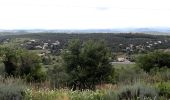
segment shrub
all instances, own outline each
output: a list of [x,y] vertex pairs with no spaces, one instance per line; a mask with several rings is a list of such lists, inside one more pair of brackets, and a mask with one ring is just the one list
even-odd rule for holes
[[68,74],[70,79],[69,80],[68,82],[71,88],[73,85],[73,89],[94,89],[96,84],[98,84],[102,82],[109,82],[113,77],[112,78],[112,74],[114,71],[112,66],[110,63],[111,57],[111,53],[109,49],[106,45],[104,41],[99,41],[97,42],[89,40],[90,41],[84,42],[82,45],[81,42],[78,40],[74,40],[70,42],[68,48],[63,53],[62,57],[64,61],[64,65]]
[[0,75],[4,76],[3,75],[5,74],[5,68],[4,64],[0,62]]
[[142,99],[148,100],[158,98],[158,94],[156,90],[156,89],[153,88],[153,87],[145,85],[139,84],[141,83],[137,83],[133,85],[129,85],[121,87],[119,91],[117,91],[117,93],[119,100],[125,100],[123,99],[128,100],[135,100],[140,99],[144,100]]
[[170,82],[160,82],[162,83],[158,83],[156,87],[157,87],[159,91],[159,95],[163,97],[170,98]]
[[150,73],[149,73],[151,77],[157,77],[157,80],[159,77],[159,81],[166,81],[170,80],[170,68],[164,67],[162,68],[158,69],[160,68],[155,68],[151,69]]
[[156,52],[147,53],[149,54],[144,54],[138,57],[137,58],[136,62],[138,66],[145,70],[145,71],[150,72],[150,70],[153,68],[157,68],[155,67],[160,68],[166,67],[170,68],[170,53],[161,51],[154,51]]
[[60,88],[65,87],[68,80],[68,76],[69,77],[67,73],[65,71],[64,66],[63,68],[62,64],[59,63],[57,64],[49,67],[52,67],[48,69],[48,73],[49,79],[51,83],[51,85],[55,87],[56,88]]
[[104,98],[101,100],[119,100],[118,95],[116,92],[116,90],[114,90],[108,89],[104,91],[104,95],[102,97]]
[[[114,73],[115,78],[114,79],[116,83],[133,83],[140,80],[141,79],[142,79],[148,75],[143,71],[143,70],[138,67],[134,66],[136,67],[132,67],[126,66],[127,67],[117,68],[115,68],[115,75]],[[116,65],[114,66],[116,67]]]
[[8,76],[21,77],[26,76],[27,80],[32,81],[43,81],[45,79],[46,75],[44,71],[42,69],[41,62],[41,58],[37,55],[28,51],[22,49],[8,48],[3,48],[1,52],[3,51],[2,55],[1,53],[3,59],[2,59],[5,66],[5,72],[6,72]]
[[25,92],[24,92],[26,88],[26,86],[22,80],[21,79],[11,78],[7,78],[5,79],[1,77],[0,80],[0,100],[23,100],[25,95]]

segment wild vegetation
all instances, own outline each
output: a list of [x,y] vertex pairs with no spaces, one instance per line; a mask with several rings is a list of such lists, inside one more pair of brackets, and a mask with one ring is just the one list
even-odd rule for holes
[[[7,38],[3,40],[0,49],[0,100],[170,100],[170,53],[168,50],[169,40],[169,36],[157,36],[138,34],[140,35],[132,34],[106,34],[108,35],[102,34],[81,34],[83,35],[77,34],[64,35],[60,34],[56,35],[52,34],[38,34],[34,35],[26,35],[14,36],[8,36],[9,40],[7,42]],[[137,42],[142,45],[148,45],[151,43],[145,43],[148,41],[153,41],[161,44],[156,44],[153,46],[151,46],[153,50],[149,50],[145,52],[136,52],[132,51]],[[134,63],[120,62],[112,63],[116,57],[123,54],[124,55],[130,55],[131,59],[133,58]],[[40,45],[40,41],[44,41],[46,48],[42,49],[37,49],[31,50],[25,47],[29,45],[33,47]],[[133,41],[133,45],[130,46],[130,51],[120,51],[124,49],[120,47],[121,45],[130,45]],[[43,54],[42,52],[53,50],[57,50],[62,49],[59,53],[55,54],[52,52]],[[120,49],[117,51],[113,50],[113,48],[120,48]],[[51,40],[53,44],[49,44],[48,40]],[[110,41],[120,41],[115,43]],[[130,41],[126,44],[123,44],[126,42],[124,41]],[[79,37],[79,39],[74,39],[75,37]],[[65,44],[64,48],[61,44]],[[108,41],[104,41],[105,38]],[[7,43],[3,43],[5,40]],[[68,41],[64,43],[62,41]]]

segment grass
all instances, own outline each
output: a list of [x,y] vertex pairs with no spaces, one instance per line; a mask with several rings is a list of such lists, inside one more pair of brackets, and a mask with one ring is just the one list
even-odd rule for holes
[[40,90],[26,90],[26,95],[27,93],[26,99],[39,100],[103,100],[103,98],[104,92],[98,90],[94,91],[89,90],[79,91],[74,91],[66,89],[54,90],[42,89],[38,89]]
[[113,64],[114,68],[118,69],[125,68],[132,68],[136,66],[134,63],[127,64],[121,63],[117,63]]
[[21,79],[17,78],[10,77],[6,78],[0,77],[0,100],[23,100],[25,96],[25,91],[27,87],[26,85]]
[[4,73],[5,68],[3,63],[0,62],[0,75],[3,75]]
[[[138,83],[133,84],[129,85],[122,84],[118,84],[112,88],[108,88],[96,89],[95,91],[89,90],[84,90],[80,91],[80,90],[73,91],[69,89],[51,89],[45,86],[38,87],[37,88],[35,84],[31,84],[25,83],[20,79],[12,78],[8,78],[4,80],[4,78],[1,78],[0,93],[1,91],[0,98],[2,100],[44,100],[123,100],[119,98],[121,97],[124,98],[135,98],[139,97],[141,98],[148,97],[152,98],[156,96],[157,96],[157,92],[152,86],[144,84]],[[139,95],[138,92],[138,91],[140,91]],[[130,92],[130,95],[127,94]],[[145,99],[148,100],[150,99]]]
[[57,89],[53,88],[53,89],[48,86],[48,84],[44,85],[43,84],[45,83],[40,83],[40,85],[38,85],[31,83],[32,84],[28,83],[25,82],[21,79],[11,77],[7,78],[0,77],[0,100],[143,100],[145,97],[145,100],[166,100],[170,99],[169,96],[169,91],[170,81],[166,82],[160,83],[162,82],[154,83],[147,83],[139,81],[128,84],[124,82],[121,83],[123,84],[104,84],[100,85],[97,89],[93,91],[91,90],[81,90],[83,91],[77,90],[73,91],[73,90],[67,88]]
[[117,88],[103,89],[97,89],[94,91],[90,90],[86,90],[80,91],[79,90],[73,91],[69,89],[57,89],[51,90],[47,88],[39,89],[33,89],[35,88],[28,89],[26,90],[26,94],[25,99],[28,100],[143,100],[145,97],[145,100],[157,100],[159,96],[158,97],[158,92],[153,86],[144,84],[142,83],[134,83],[136,84],[126,85],[118,85]]

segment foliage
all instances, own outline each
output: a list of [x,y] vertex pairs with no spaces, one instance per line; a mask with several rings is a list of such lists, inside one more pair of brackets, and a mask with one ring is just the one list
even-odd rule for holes
[[5,73],[6,71],[7,75],[12,76],[17,76],[15,77],[21,76],[21,77],[25,76],[27,80],[32,81],[40,81],[44,80],[46,75],[45,76],[45,72],[43,72],[41,64],[41,60],[39,56],[35,54],[22,49],[8,48],[1,48],[2,50],[0,51],[4,53],[1,53],[2,56],[0,57],[3,57],[2,60],[5,66]]
[[156,86],[159,91],[159,95],[167,98],[170,98],[170,82],[168,81],[169,82],[165,82],[157,83]]
[[149,54],[144,54],[138,57],[136,62],[138,65],[140,67],[146,71],[148,72],[153,68],[157,67],[158,68],[166,67],[170,68],[170,53],[161,51],[154,51],[156,52],[147,53]]
[[[59,56],[50,55],[46,55],[42,62],[40,58],[35,53],[31,53],[25,50],[13,47],[17,46],[11,42],[8,44],[4,45],[4,48],[0,47],[0,60],[5,63],[0,65],[0,75],[3,75],[4,70],[10,75],[14,76],[16,78],[8,78],[7,76],[4,78],[0,78],[0,100],[23,100],[21,99],[30,100],[115,100],[130,99],[141,100],[145,98],[145,100],[149,100],[153,99],[158,100],[169,100],[169,89],[170,71],[169,66],[170,54],[166,52],[158,51],[146,54],[141,55],[137,60],[137,66],[124,64],[125,65],[117,65],[111,66],[109,62],[112,59],[116,59],[115,57],[123,53],[130,54],[142,52],[151,51],[155,49],[167,48],[170,46],[169,37],[159,36],[155,36],[143,34],[33,34],[28,35],[19,35],[15,37],[31,37],[29,40],[33,38],[37,38],[37,42],[29,45],[24,45],[29,41],[24,41],[23,47],[27,48],[33,47],[37,45],[43,45],[43,43],[49,43],[48,49],[52,51],[52,54],[55,54],[59,52],[68,45],[68,48],[63,51],[62,60],[55,59]],[[45,85],[44,87],[45,82],[40,83],[36,83],[30,82],[26,85],[21,79],[17,79],[17,77],[25,78],[30,81],[41,81],[45,79],[46,74],[42,68],[42,64],[48,68],[48,73],[49,81],[47,80],[47,84],[51,82],[51,83],[48,89]],[[54,48],[49,45],[57,40],[62,43]],[[136,61],[136,55],[129,55],[131,61]],[[104,87],[106,82],[113,83],[108,85],[114,86],[108,88]],[[77,40],[74,40],[68,43],[68,40],[72,38],[80,38],[81,41]],[[100,83],[100,86],[104,86],[99,90],[93,88],[99,85],[95,85]],[[69,88],[64,84],[67,83],[74,89],[60,89],[63,88]],[[96,41],[100,40],[105,39],[109,44],[106,46],[105,42],[101,41],[97,43]],[[83,42],[90,38],[96,40],[94,41]],[[110,50],[106,47],[109,46],[114,53],[114,55],[110,53]],[[0,38],[0,42],[2,43],[7,39]],[[146,47],[151,44],[153,44],[150,49]],[[34,50],[38,52],[44,52],[44,50]],[[142,51],[136,48],[142,46]],[[10,46],[13,48],[5,48],[5,46]],[[145,83],[143,84],[139,83],[135,83],[137,81]],[[158,43],[159,40],[161,43],[156,45],[153,43]],[[77,87],[81,90],[73,90]],[[21,41],[16,43],[16,44],[20,45]],[[93,90],[82,90],[88,88]],[[132,49],[126,50],[129,46]],[[31,83],[32,87],[28,87]],[[50,88],[54,86],[54,90]],[[116,53],[120,51],[120,54]],[[8,36],[4,38],[11,37]],[[143,70],[148,71],[144,72]]]
[[48,65],[52,64],[52,60],[53,61],[51,57],[50,56],[46,56],[42,58],[42,61],[44,65]]
[[[156,49],[168,49],[170,46],[169,36],[152,35],[148,34],[138,33],[135,34],[135,33],[118,34],[108,33],[107,34],[103,33],[86,33],[82,34],[76,33],[72,34],[62,33],[47,33],[43,34],[41,33],[38,33],[34,34],[28,34],[13,36],[0,37],[0,41],[2,41],[6,39],[7,38],[29,38],[29,40],[31,39],[40,40],[37,45],[41,45],[43,40],[44,41],[50,43],[48,44],[52,43],[57,40],[60,41],[60,46],[59,44],[58,49],[49,47],[48,49],[52,50],[50,51],[60,52],[60,49],[62,49],[66,47],[70,39],[76,39],[78,38],[83,41],[87,41],[88,39],[99,40],[103,39],[107,41],[108,45],[114,53],[115,52],[121,52],[128,53],[130,52],[126,50],[126,47],[130,47],[130,44],[133,44],[133,51],[129,53],[140,53],[146,51],[152,51]],[[25,49],[26,48],[30,49],[31,45],[25,45]],[[163,43],[159,43],[156,45],[153,44],[156,42],[157,42],[160,41]],[[149,45],[152,44],[151,48],[146,47]],[[50,42],[48,41],[49,39],[50,41]],[[120,45],[121,44],[123,45]],[[139,47],[141,48],[138,48]]]
[[94,89],[95,84],[99,84],[101,82],[108,82],[112,77],[113,69],[110,63],[110,56],[111,54],[108,48],[104,42],[102,41],[95,42],[95,41],[90,40],[81,44],[82,43],[78,40],[72,40],[69,45],[67,49],[63,54],[64,65],[66,69],[66,71],[70,77],[69,82],[70,85],[73,86],[74,90],[77,86],[80,90],[81,89],[89,88]]
[[113,80],[117,83],[125,83],[123,84],[128,83],[133,83],[137,81],[141,80],[146,77],[147,77],[147,75],[143,70],[136,66],[132,67],[128,66],[125,65],[125,67],[117,68],[116,64],[114,67],[116,67],[115,70],[115,76],[114,74],[115,78],[114,79],[116,80]]
[[0,76],[3,76],[5,73],[5,68],[3,63],[0,63]]
[[160,80],[156,80],[160,82],[165,81],[165,82],[169,80],[170,80],[170,68],[164,67],[162,68],[155,68],[151,69],[150,73],[149,73],[151,77],[156,77],[158,79]]
[[16,79],[16,78],[9,77],[5,79],[1,77],[0,78],[0,100],[22,100],[24,99],[26,86],[24,82],[20,79]]
[[26,90],[26,94],[25,98],[34,100],[159,100],[158,97],[159,99],[158,91],[153,87],[149,85],[145,85],[140,83],[135,83],[137,84],[129,85],[117,86],[120,87],[116,89],[112,89],[96,90],[95,91],[89,90],[85,90],[81,91],[77,90],[73,91],[72,90],[64,89],[49,90],[48,88],[46,89],[37,89],[39,90],[32,89],[28,89]]
[[158,94],[156,90],[156,89],[153,88],[153,87],[145,85],[140,83],[135,83],[137,84],[130,85],[126,85],[122,87],[121,88],[119,91],[116,92],[119,94],[117,94],[119,98],[119,100],[125,100],[123,99],[128,100],[136,100],[140,99],[144,100],[142,99],[147,100],[154,100],[158,98]]
[[49,79],[53,87],[54,86],[56,88],[60,88],[65,87],[69,76],[68,75],[65,71],[64,66],[63,68],[62,64],[58,63],[59,64],[56,64],[50,67],[53,67],[49,69],[48,72]]
[[64,91],[64,89],[56,90],[41,89],[37,91],[32,89],[27,89],[26,92],[26,96],[25,98],[29,100],[29,99],[34,100],[103,100],[103,98],[104,92],[100,91],[96,90],[98,91],[92,91],[88,90],[82,91],[73,91],[65,89]]

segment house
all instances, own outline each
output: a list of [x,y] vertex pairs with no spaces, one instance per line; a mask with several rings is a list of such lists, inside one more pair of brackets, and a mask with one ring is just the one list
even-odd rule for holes
[[52,43],[52,45],[58,45],[58,43]]
[[150,44],[148,47],[147,45],[147,48],[151,48]]
[[153,44],[149,44],[149,46],[153,46]]
[[33,40],[29,40],[29,41],[34,43],[35,42],[37,41]]
[[47,46],[48,48],[48,43],[44,43],[43,47],[42,48],[42,49],[46,49]]
[[159,43],[155,42],[154,44],[157,45]]
[[35,46],[36,49],[42,49],[42,46],[38,45],[39,46]]
[[57,44],[58,46],[60,43],[58,40],[54,42]]
[[2,42],[5,44],[8,44],[8,42],[6,41]]
[[118,60],[116,61],[120,62],[124,62],[126,59],[127,58],[120,57],[116,59]]
[[46,53],[41,53],[37,55],[41,57],[46,55],[44,54]]
[[124,44],[119,44],[119,46],[122,46]]
[[117,60],[119,62],[130,62],[127,58],[123,57],[118,57]]
[[159,44],[163,43],[161,42],[163,41],[158,41]]

